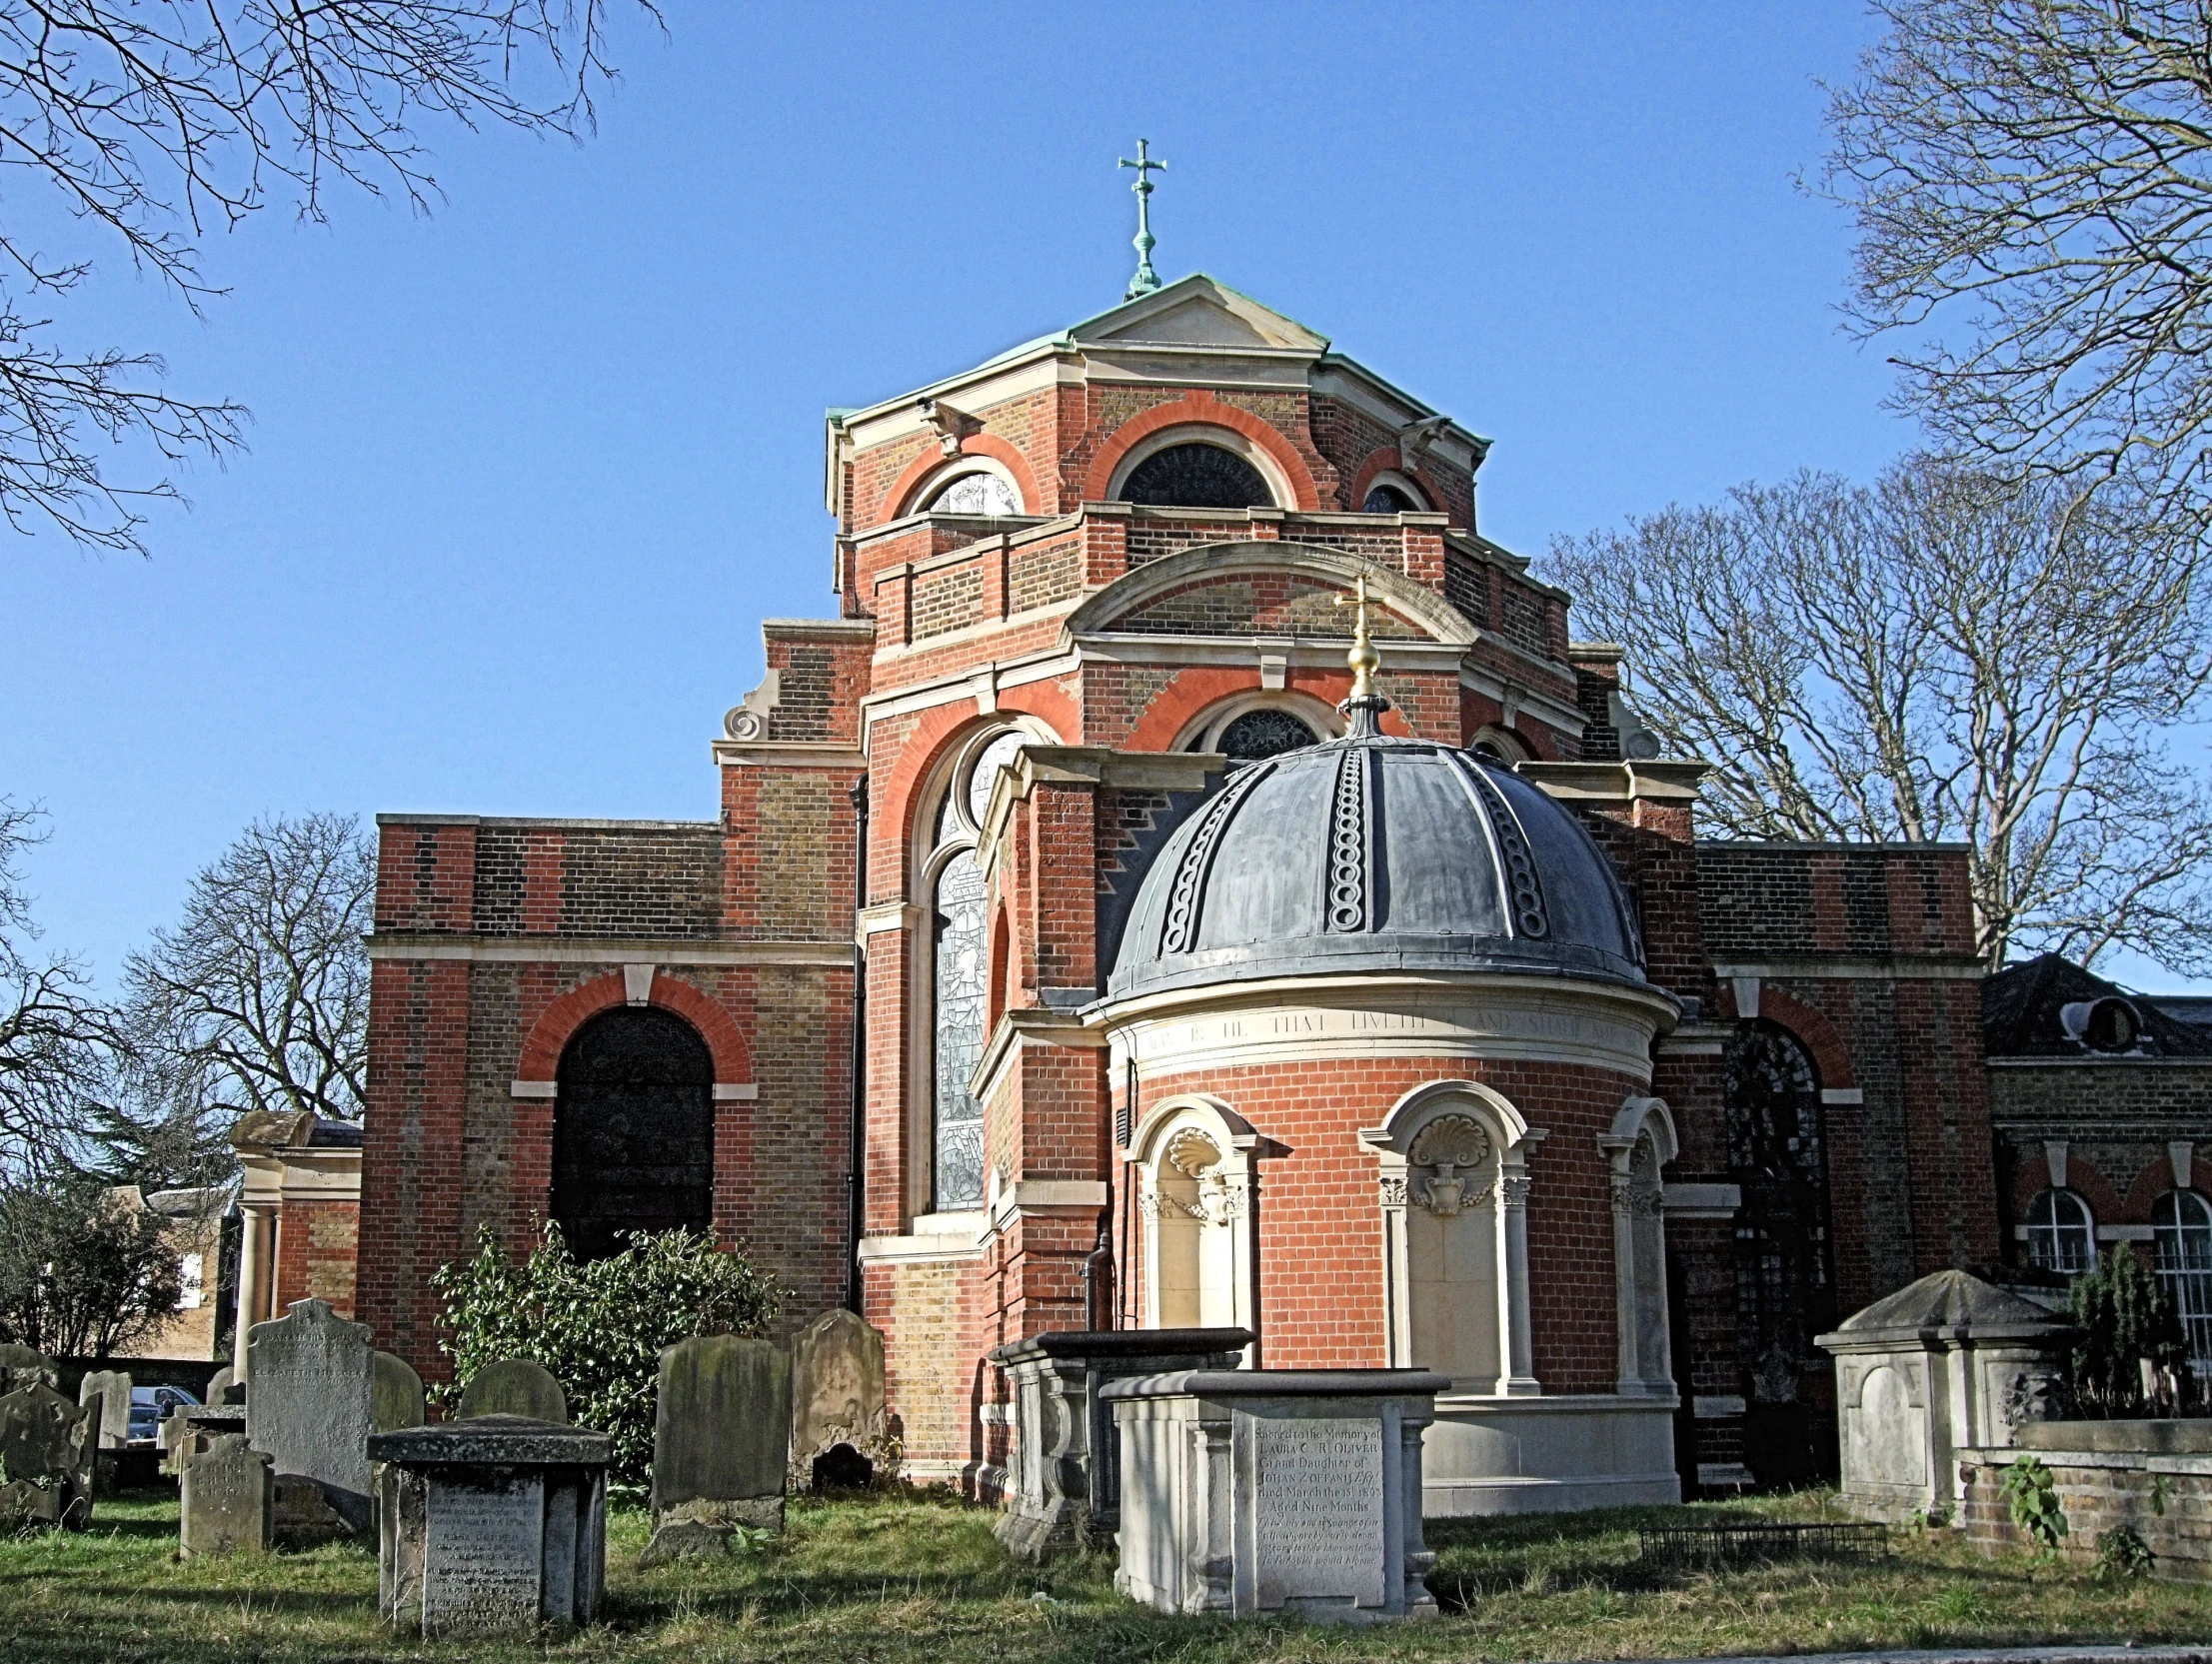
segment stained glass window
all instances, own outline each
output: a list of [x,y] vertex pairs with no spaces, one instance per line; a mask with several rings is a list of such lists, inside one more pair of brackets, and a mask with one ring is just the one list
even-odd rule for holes
[[2153,1210],[2157,1272],[2173,1294],[2187,1335],[2192,1364],[2201,1375],[2212,1369],[2212,1204],[2194,1190],[2175,1190],[2159,1198]]
[[1260,708],[1239,715],[1224,727],[1214,747],[1218,752],[1236,761],[1257,761],[1316,744],[1318,739],[1306,724],[1287,712],[1276,709]]
[[1013,761],[1021,748],[1032,737],[1020,732],[1009,732],[992,741],[978,756],[971,768],[967,790],[967,802],[971,821],[980,830],[1001,770]]
[[2068,1275],[2086,1273],[2095,1263],[2093,1216],[2082,1198],[2070,1190],[2046,1189],[2032,1199],[2025,1219],[2027,1252],[2031,1264]]
[[997,475],[987,472],[976,472],[959,476],[938,492],[928,505],[930,511],[944,514],[995,517],[1018,516],[1023,511],[1013,487]]
[[976,1206],[983,1201],[982,1105],[969,1091],[969,1080],[982,1055],[986,991],[985,880],[972,850],[964,849],[948,861],[937,883],[935,930],[935,1035],[936,1207],[940,1210]]
[[1258,471],[1242,458],[1216,445],[1190,442],[1163,449],[1136,465],[1127,478],[1120,496],[1131,504],[1162,507],[1239,509],[1274,506],[1274,499]]
[[1386,484],[1371,487],[1361,505],[1361,513],[1378,515],[1420,511],[1420,507],[1406,493]]

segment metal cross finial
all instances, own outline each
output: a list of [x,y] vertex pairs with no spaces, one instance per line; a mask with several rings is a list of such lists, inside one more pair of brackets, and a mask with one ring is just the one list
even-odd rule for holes
[[1148,141],[1139,138],[1137,160],[1118,159],[1118,167],[1136,170],[1137,178],[1132,188],[1138,203],[1138,228],[1133,244],[1139,255],[1137,267],[1123,298],[1128,301],[1155,291],[1162,286],[1151,264],[1150,253],[1156,242],[1148,228],[1148,198],[1154,188],[1148,176],[1151,171],[1165,171],[1167,165],[1162,161],[1150,159],[1147,154]]

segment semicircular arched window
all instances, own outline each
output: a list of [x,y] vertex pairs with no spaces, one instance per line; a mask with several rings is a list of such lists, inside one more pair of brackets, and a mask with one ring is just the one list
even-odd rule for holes
[[927,506],[929,512],[941,514],[1001,518],[1022,515],[1023,509],[1014,488],[1004,479],[986,470],[960,475],[934,494]]
[[2192,1364],[2201,1377],[2212,1369],[2212,1205],[2194,1189],[2169,1191],[2154,1204],[2153,1217],[2157,1272],[2175,1298],[2187,1338]]
[[933,821],[929,863],[937,872],[932,887],[929,1008],[924,1027],[931,1036],[932,1211],[979,1207],[985,1199],[983,1106],[969,1088],[986,1041],[990,994],[985,881],[976,853],[977,839],[1000,773],[1034,737],[1022,730],[1005,730],[973,741],[945,784]]
[[1193,442],[1169,446],[1144,459],[1126,476],[1120,499],[1136,506],[1240,509],[1275,506],[1274,497],[1258,470],[1238,455],[1216,444]]
[[1248,711],[1232,719],[1222,730],[1215,744],[1215,749],[1232,760],[1240,762],[1260,761],[1317,744],[1318,738],[1304,722],[1287,711],[1264,707]]
[[1370,488],[1361,505],[1361,513],[1380,515],[1414,512],[1421,512],[1421,507],[1404,492],[1385,483]]
[[618,1006],[591,1018],[569,1042],[558,1065],[554,1120],[552,1213],[578,1260],[600,1259],[621,1251],[629,1234],[677,1228],[713,1228],[714,1135],[714,1058],[697,1030],[673,1012],[653,1006]]
[[2030,1200],[2025,1219],[2027,1257],[2032,1265],[2071,1276],[2092,1270],[2096,1260],[2094,1219],[2085,1201],[2071,1189],[2046,1188]]

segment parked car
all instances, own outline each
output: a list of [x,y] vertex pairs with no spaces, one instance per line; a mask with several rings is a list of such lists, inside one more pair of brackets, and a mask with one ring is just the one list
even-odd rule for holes
[[179,1405],[198,1405],[201,1401],[185,1388],[164,1385],[147,1387],[132,1387],[128,1436],[130,1443],[153,1443],[157,1437],[160,1421]]

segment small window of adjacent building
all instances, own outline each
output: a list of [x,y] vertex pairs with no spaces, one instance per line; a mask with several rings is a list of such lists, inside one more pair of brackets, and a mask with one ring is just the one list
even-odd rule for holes
[[205,1303],[204,1270],[204,1256],[199,1253],[187,1253],[180,1256],[180,1294],[179,1305],[181,1309],[196,1309]]
[[1274,498],[1258,470],[1245,460],[1219,445],[1196,442],[1170,446],[1140,461],[1128,475],[1120,496],[1130,504],[1155,507],[1244,509],[1274,507]]
[[2030,1264],[2066,1275],[2077,1275],[2089,1271],[2095,1263],[2095,1230],[2093,1216],[2080,1196],[2069,1189],[2042,1190],[2029,1205],[2025,1222],[2027,1251]]
[[2187,1335],[2192,1366],[2201,1374],[2212,1368],[2212,1204],[2194,1190],[2173,1190],[2158,1199],[2153,1210],[2157,1273],[2173,1295]]

